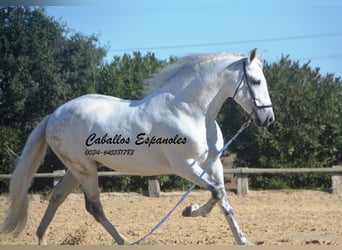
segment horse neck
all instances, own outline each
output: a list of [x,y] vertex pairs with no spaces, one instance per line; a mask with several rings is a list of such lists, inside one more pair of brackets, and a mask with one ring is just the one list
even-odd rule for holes
[[207,98],[209,101],[207,105],[202,107],[202,111],[203,109],[207,120],[215,120],[223,104],[227,98],[232,97],[235,89],[235,85],[236,85],[239,72],[235,71],[232,71],[227,74],[219,74],[217,80],[216,78],[215,85],[216,87],[211,90],[213,91],[210,97]]
[[187,107],[186,112],[190,112],[195,116],[205,116],[206,120],[214,120],[221,108],[224,102],[227,98],[232,96],[235,88],[236,80],[237,75],[235,71],[227,72],[223,75],[221,71],[225,67],[221,67],[221,70],[208,72],[204,71],[198,71],[199,73],[191,79],[187,79],[186,83],[181,81],[183,79],[179,79],[165,88],[161,88],[161,92],[168,92],[174,96],[173,105],[177,106],[177,103],[184,103],[187,105],[178,105],[180,107]]

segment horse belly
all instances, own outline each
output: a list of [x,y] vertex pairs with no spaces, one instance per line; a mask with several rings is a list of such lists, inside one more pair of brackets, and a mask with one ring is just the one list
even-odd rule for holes
[[135,175],[142,175],[142,176],[166,174],[172,174],[172,168],[168,165],[167,160],[163,158],[159,151],[151,149],[149,150],[143,150],[138,148],[129,148],[99,149],[94,149],[92,159],[105,166],[114,170],[124,173]]

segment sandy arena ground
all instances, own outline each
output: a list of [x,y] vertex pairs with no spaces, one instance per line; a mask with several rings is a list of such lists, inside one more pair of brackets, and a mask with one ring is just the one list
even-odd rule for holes
[[[325,245],[342,245],[342,195],[332,195],[328,193],[317,191],[294,191],[250,191],[247,197],[238,197],[231,192],[230,197],[237,219],[248,238],[256,244],[271,245],[306,245],[310,244]],[[141,244],[148,245],[230,245],[235,244],[232,235],[218,206],[216,206],[208,217],[186,218],[181,216],[182,210],[191,203],[202,204],[209,199],[211,193],[204,191],[193,191],[163,226]],[[162,193],[161,198],[151,198],[135,193],[102,193],[101,197],[107,216],[117,227],[119,231],[133,241],[146,234],[174,205],[184,192],[174,192],[172,193]],[[109,234],[85,211],[83,195],[74,193],[69,196],[59,209],[50,227],[48,236],[49,244],[110,245],[113,241]],[[28,222],[23,232],[16,239],[9,235],[0,234],[0,245],[33,245],[37,243],[35,232],[39,223],[48,204],[47,200],[38,195],[31,195]],[[0,199],[0,220],[3,221],[8,204],[8,197],[3,195]]]

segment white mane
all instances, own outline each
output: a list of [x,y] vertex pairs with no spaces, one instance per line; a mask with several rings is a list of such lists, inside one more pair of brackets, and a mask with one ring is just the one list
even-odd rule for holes
[[[145,81],[147,86],[146,89],[148,94],[159,87],[163,86],[170,82],[170,80],[180,76],[184,79],[189,78],[194,75],[201,68],[197,66],[204,64],[220,60],[227,60],[227,62],[238,59],[244,57],[244,55],[240,53],[218,53],[214,54],[200,54],[190,55],[183,57],[179,59],[173,64],[167,66],[150,78]],[[231,63],[229,63],[224,66],[227,66]]]

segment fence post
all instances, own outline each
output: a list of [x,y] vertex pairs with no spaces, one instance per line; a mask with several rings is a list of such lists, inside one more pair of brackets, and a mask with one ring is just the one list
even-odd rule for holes
[[247,170],[249,168],[240,168],[240,172],[237,175],[237,195],[240,196],[246,196],[248,192],[248,185],[249,187],[248,180],[248,174],[243,172],[245,171],[243,170]]
[[150,176],[148,180],[148,188],[149,196],[152,197],[160,197],[160,190],[159,177],[157,176]]
[[[332,194],[341,194],[342,192],[342,174],[340,173],[334,173],[331,175],[332,185]],[[342,166],[332,166],[332,168],[334,168],[341,169],[342,171]]]
[[60,182],[58,181],[62,180],[65,173],[65,170],[57,170],[53,171],[53,174],[57,174],[61,176],[55,177],[54,177],[53,181],[53,185],[55,186]]

